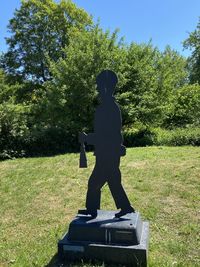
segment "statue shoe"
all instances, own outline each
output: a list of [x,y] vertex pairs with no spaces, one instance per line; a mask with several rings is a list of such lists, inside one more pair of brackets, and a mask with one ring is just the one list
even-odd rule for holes
[[120,209],[122,210],[114,215],[116,216],[114,217],[119,218],[129,213],[134,213],[135,212],[134,208],[130,206],[129,208],[125,209]]
[[95,211],[84,209],[86,210],[78,210],[78,214],[83,215],[89,215],[93,218],[96,218],[97,216],[97,210],[93,210]]

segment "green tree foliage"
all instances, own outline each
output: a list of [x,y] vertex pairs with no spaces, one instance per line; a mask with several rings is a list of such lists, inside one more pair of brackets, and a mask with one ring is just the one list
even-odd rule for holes
[[48,59],[56,61],[63,56],[63,49],[68,43],[70,28],[76,28],[81,29],[89,27],[92,23],[90,16],[82,9],[77,8],[75,4],[70,1],[62,0],[58,3],[57,3],[52,0],[22,0],[20,9],[15,11],[14,17],[10,21],[8,27],[12,36],[7,38],[8,50],[4,55],[2,59],[2,64],[6,72],[16,77],[20,77],[24,79],[34,81],[38,83],[42,83],[50,78],[51,74],[49,70]]
[[42,94],[41,93],[40,91],[41,87],[39,84],[32,83],[31,81],[24,81],[23,83],[15,82],[11,82],[10,77],[6,75],[3,69],[0,69],[0,103],[2,103],[8,101],[12,99],[12,102],[17,104],[21,103],[21,104],[25,103],[27,104],[34,103],[38,95]]
[[21,104],[17,103],[17,97],[21,87],[17,84],[11,85],[8,78],[2,69],[0,69],[0,158],[9,158],[21,156],[25,155],[25,151],[27,140],[29,139],[30,133],[28,126],[28,122],[30,111],[30,106],[26,105],[22,103]]
[[[52,62],[51,66],[52,80],[46,83],[42,99],[38,105],[37,113],[42,114],[40,117],[40,125],[44,130],[44,124],[46,129],[56,129],[63,132],[63,136],[67,135],[71,142],[76,143],[77,133],[83,130],[92,130],[92,125],[94,112],[94,108],[98,100],[95,85],[95,80],[98,73],[105,68],[113,69],[119,73],[120,83],[123,83],[123,79],[122,70],[126,64],[126,49],[117,43],[117,33],[110,34],[109,32],[104,33],[97,24],[89,31],[82,31],[72,30],[70,37],[69,44],[63,51],[66,57],[62,58],[57,62]],[[38,130],[42,130],[40,126]]]
[[190,73],[190,82],[192,83],[196,83],[197,81],[200,85],[200,17],[196,29],[192,32],[191,32],[188,38],[183,43],[185,48],[189,48],[192,50],[192,54],[188,59],[188,65]]
[[5,102],[0,104],[0,158],[9,158],[22,156],[26,154],[27,142],[28,142],[30,134],[28,127],[28,119],[29,107],[27,106],[12,103],[12,101],[8,101],[10,102]]
[[167,119],[166,127],[174,126],[179,127],[186,127],[187,125],[191,126],[199,126],[200,124],[200,85],[196,84],[191,84],[193,85],[185,85],[177,90],[175,93],[174,97],[173,110],[169,115]]
[[[89,15],[83,10],[78,8],[70,1],[62,0],[58,3],[51,0],[23,0],[20,9],[16,11],[9,24],[11,35],[7,40],[8,44],[8,50],[1,58],[1,63],[4,68],[0,70],[0,157],[6,158],[18,155],[46,154],[58,153],[78,149],[77,135],[79,131],[91,131],[93,127],[93,119],[95,107],[98,102],[95,81],[97,74],[104,69],[111,69],[118,74],[119,81],[116,91],[116,98],[121,107],[124,128],[125,144],[130,145],[150,145],[155,143],[157,139],[162,143],[163,130],[167,129],[168,138],[172,128],[175,133],[176,145],[179,137],[186,130],[176,131],[176,127],[194,127],[198,128],[200,124],[200,88],[198,84],[188,85],[189,77],[186,65],[186,59],[173,50],[169,46],[162,52],[150,43],[125,45],[118,37],[116,30],[112,33],[103,31],[98,24],[94,25]],[[199,81],[199,24],[198,29],[186,40],[185,45],[194,49],[190,62],[190,82]],[[186,144],[199,144],[199,136],[195,139],[198,130],[186,139],[182,138],[181,145],[187,139]],[[155,127],[158,131],[154,131]]]
[[10,87],[7,81],[6,76],[3,70],[4,69],[0,69],[0,103],[1,103],[5,102],[9,100],[9,98],[15,94],[15,90],[14,86]]
[[140,124],[148,126],[153,124],[155,125],[162,124],[165,117],[171,109],[172,101],[174,92],[185,82],[187,75],[185,68],[186,63],[185,59],[176,52],[167,47],[162,54],[158,49],[153,47],[151,43],[139,45],[134,43],[128,48],[127,61],[127,69],[126,73],[127,77],[127,81],[121,89],[120,92],[119,99],[123,109],[125,124],[129,127],[134,124]]

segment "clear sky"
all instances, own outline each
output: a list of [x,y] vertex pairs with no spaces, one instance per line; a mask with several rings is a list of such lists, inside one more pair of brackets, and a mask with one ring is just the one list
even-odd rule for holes
[[[100,24],[103,29],[109,29],[112,31],[118,27],[120,30],[120,36],[125,36],[125,43],[138,42],[136,43],[148,42],[151,38],[153,44],[163,50],[167,44],[187,57],[191,53],[188,51],[183,51],[182,42],[184,40],[188,37],[188,33],[192,31],[196,28],[200,14],[200,0],[73,0],[80,7],[84,8],[88,13],[92,15],[95,22],[100,17]],[[0,51],[6,51],[6,45],[4,37],[8,35],[6,27],[10,18],[12,18],[14,10],[20,6],[20,0],[1,0],[0,19]]]

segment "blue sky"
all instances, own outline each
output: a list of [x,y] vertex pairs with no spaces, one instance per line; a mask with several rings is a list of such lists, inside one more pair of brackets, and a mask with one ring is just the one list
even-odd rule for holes
[[[183,51],[182,42],[184,40],[188,37],[188,33],[194,30],[197,26],[198,18],[200,15],[200,0],[73,0],[80,7],[84,8],[88,13],[92,15],[95,22],[100,17],[100,24],[103,29],[109,29],[112,31],[117,28],[121,29],[119,35],[125,37],[126,43],[137,42],[137,43],[148,42],[151,38],[153,44],[163,50],[167,44],[187,57],[190,53],[190,51]],[[0,51],[6,51],[6,45],[4,37],[8,35],[6,27],[10,18],[12,18],[14,10],[20,6],[20,0],[8,0],[1,4],[0,15]]]

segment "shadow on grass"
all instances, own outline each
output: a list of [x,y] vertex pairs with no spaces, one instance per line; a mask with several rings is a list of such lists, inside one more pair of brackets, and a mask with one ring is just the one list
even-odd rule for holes
[[[66,260],[61,260],[58,255],[59,254],[55,254],[47,265],[43,266],[46,267],[82,267],[87,265],[88,267],[90,264],[90,262],[89,261],[85,262],[81,261],[83,260],[68,261],[65,259]],[[97,264],[96,262],[96,266],[102,266],[102,262],[101,264]],[[94,261],[92,265],[95,266]]]
[[43,266],[46,267],[71,267],[76,265],[77,266],[81,266],[81,262],[74,264],[72,262],[68,262],[64,261],[59,258],[58,254],[55,254],[47,265]]
[[102,267],[124,267],[124,265],[118,264],[105,263],[101,261],[97,260],[79,260],[71,261],[67,262],[66,260],[61,260],[58,256],[58,254],[55,254],[47,265],[43,266],[46,267],[91,267],[89,266],[96,267],[94,266],[99,267],[99,266]]
[[59,259],[58,254],[55,254],[47,265],[43,266],[46,267],[56,267],[63,266],[60,264],[62,264],[60,260]]

